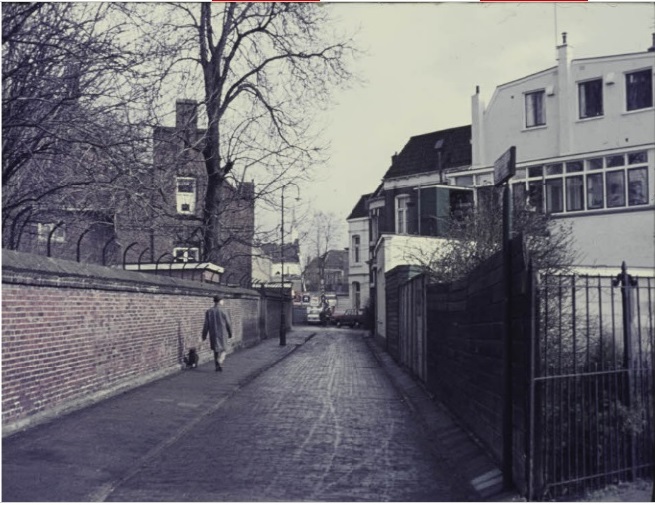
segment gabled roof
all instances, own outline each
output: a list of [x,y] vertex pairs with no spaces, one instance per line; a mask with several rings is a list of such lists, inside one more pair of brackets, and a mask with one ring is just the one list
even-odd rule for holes
[[347,216],[347,220],[368,217],[367,200],[373,194],[369,193],[369,194],[362,195],[348,217]]
[[385,175],[384,179],[400,177],[430,172],[440,171],[445,169],[470,165],[472,161],[471,146],[471,125],[447,129],[411,137],[400,153],[394,156],[392,164]]

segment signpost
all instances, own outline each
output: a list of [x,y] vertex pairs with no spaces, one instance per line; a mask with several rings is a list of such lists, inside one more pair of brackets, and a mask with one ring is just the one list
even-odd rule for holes
[[512,361],[512,336],[511,332],[512,294],[511,288],[512,282],[511,249],[512,219],[512,203],[510,179],[515,174],[516,164],[516,146],[512,146],[499,157],[494,164],[494,182],[496,187],[503,185],[503,246],[505,297],[503,344],[503,425],[502,433],[503,439],[503,484],[505,489],[511,489],[513,478],[513,426]]
[[512,146],[496,160],[494,164],[494,182],[495,186],[501,185],[515,174],[516,154],[516,150],[515,146]]

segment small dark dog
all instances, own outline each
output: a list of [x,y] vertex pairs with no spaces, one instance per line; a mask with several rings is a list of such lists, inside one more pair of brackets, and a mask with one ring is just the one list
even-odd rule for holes
[[186,364],[187,368],[196,368],[198,364],[199,360],[199,358],[195,348],[190,348],[189,352],[188,353],[183,359],[185,364]]

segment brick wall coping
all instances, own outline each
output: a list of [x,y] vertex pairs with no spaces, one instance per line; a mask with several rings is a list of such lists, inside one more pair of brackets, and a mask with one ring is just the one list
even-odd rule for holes
[[2,284],[15,284],[90,289],[183,295],[210,296],[218,294],[234,298],[258,298],[260,293],[251,289],[228,286],[219,286],[214,284],[210,287],[199,282],[161,275],[128,271],[118,268],[82,263],[3,249],[2,254]]

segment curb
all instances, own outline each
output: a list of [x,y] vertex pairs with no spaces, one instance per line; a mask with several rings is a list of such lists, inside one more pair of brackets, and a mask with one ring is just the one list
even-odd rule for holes
[[515,493],[504,491],[502,485],[502,472],[498,466],[469,432],[462,427],[443,404],[442,404],[418,381],[407,371],[393,360],[391,356],[379,347],[372,336],[365,335],[365,342],[415,417],[428,435],[433,453],[453,469],[453,477],[459,487],[469,489],[470,501],[525,501]]

